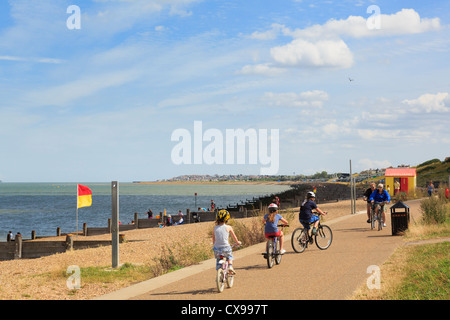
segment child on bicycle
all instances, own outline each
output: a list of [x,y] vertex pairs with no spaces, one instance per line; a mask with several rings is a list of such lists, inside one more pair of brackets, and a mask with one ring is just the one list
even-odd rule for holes
[[310,224],[313,224],[312,234],[315,235],[320,219],[319,216],[313,214],[312,210],[316,210],[319,214],[324,215],[328,213],[321,210],[316,206],[315,200],[315,196],[314,192],[309,191],[307,194],[306,198],[303,202],[300,208],[299,220],[302,225],[309,230]]
[[282,231],[278,229],[278,222],[281,221],[284,225],[288,225],[288,221],[284,219],[281,215],[277,213],[278,211],[278,207],[275,203],[271,203],[268,208],[270,213],[264,216],[263,222],[265,225],[265,236],[268,240],[270,236],[280,237],[280,253],[284,255],[285,251],[283,248],[284,239],[284,235]]
[[[218,262],[218,256],[222,255],[228,259],[229,263],[229,273],[233,274],[237,273],[234,270],[232,265],[233,261],[232,249],[229,243],[229,234],[231,234],[237,246],[241,244],[241,243],[237,238],[232,227],[226,224],[230,217],[230,213],[226,210],[220,210],[217,215],[216,220],[216,225],[213,232],[212,236],[213,244],[213,250]],[[216,270],[220,267],[217,262]]]

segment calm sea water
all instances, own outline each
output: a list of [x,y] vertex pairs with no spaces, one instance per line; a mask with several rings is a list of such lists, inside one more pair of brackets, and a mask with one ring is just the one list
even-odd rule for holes
[[[25,239],[31,238],[31,231],[35,230],[37,236],[56,236],[56,228],[61,227],[62,232],[72,232],[77,230],[76,221],[76,183],[8,183],[2,182],[0,186],[0,241],[5,241],[7,233],[11,230],[13,234],[20,232]],[[185,213],[187,208],[193,210],[199,207],[208,208],[212,198],[218,207],[225,207],[229,204],[235,204],[255,197],[286,191],[290,186],[274,185],[147,185],[119,183],[119,218],[122,223],[130,223],[134,218],[134,213],[139,212],[139,218],[147,218],[146,212],[150,207],[155,215],[166,210],[167,214],[176,214],[180,209]],[[105,227],[111,215],[111,183],[80,183],[89,187],[92,191],[92,206],[78,209],[78,230],[82,230],[83,223],[87,223],[87,227]],[[198,193],[196,201],[194,194]]]

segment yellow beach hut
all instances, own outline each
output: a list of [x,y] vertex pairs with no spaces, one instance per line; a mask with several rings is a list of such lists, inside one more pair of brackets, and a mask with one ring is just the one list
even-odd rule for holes
[[393,196],[398,192],[415,192],[416,184],[417,173],[415,168],[388,168],[385,172],[385,185],[386,190],[389,190],[390,195]]

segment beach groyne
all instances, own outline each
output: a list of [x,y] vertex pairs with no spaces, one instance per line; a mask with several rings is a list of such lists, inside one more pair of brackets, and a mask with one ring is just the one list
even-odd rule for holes
[[52,240],[46,241],[41,241],[23,240],[21,236],[16,236],[15,240],[13,241],[4,242],[0,243],[0,260],[31,259],[38,258],[59,253],[63,253],[69,251],[111,245],[111,241],[107,240],[95,240],[91,241],[87,240],[74,240],[73,235],[67,235],[65,240],[61,241]]

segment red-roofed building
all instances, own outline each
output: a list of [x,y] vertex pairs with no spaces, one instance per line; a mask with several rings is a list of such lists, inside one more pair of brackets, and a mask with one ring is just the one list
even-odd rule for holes
[[416,187],[416,183],[417,173],[415,168],[388,168],[385,172],[385,178],[386,190],[389,190],[390,195],[393,196],[398,192],[404,192],[406,193],[410,191],[414,192]]

